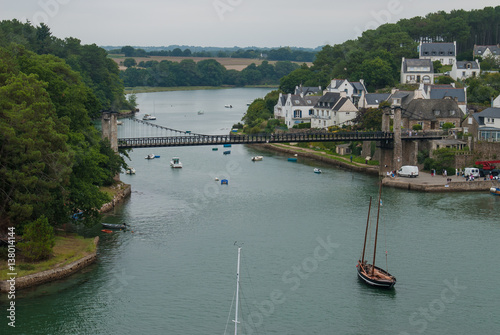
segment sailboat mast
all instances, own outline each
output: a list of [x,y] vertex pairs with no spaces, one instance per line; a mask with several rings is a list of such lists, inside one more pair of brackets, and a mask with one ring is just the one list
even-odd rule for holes
[[233,321],[235,324],[235,329],[234,334],[237,335],[237,330],[239,321],[238,320],[238,316],[239,296],[239,283],[240,263],[240,259],[241,247],[238,247],[237,269],[236,280],[236,297],[235,304],[236,302],[235,313],[235,318]]
[[365,251],[366,247],[367,234],[368,230],[370,215],[371,205],[372,201],[372,197],[370,195],[370,198],[368,214],[366,228],[365,232],[364,243],[362,255],[362,259],[361,263],[364,264]]
[[377,243],[378,230],[379,220],[380,209],[381,203],[381,199],[382,183],[380,182],[379,192],[378,205],[377,215],[376,230],[375,235],[374,250],[372,268],[371,275],[373,275],[374,274],[375,264],[376,253]]

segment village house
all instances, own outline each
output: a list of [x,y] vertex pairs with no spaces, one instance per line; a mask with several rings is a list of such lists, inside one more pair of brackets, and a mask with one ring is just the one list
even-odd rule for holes
[[301,85],[297,86],[295,88],[294,94],[296,95],[300,95],[303,97],[313,95],[322,95],[322,90],[321,86],[315,87],[304,87]]
[[431,130],[437,130],[441,129],[444,123],[452,123],[455,127],[459,127],[463,116],[464,115],[455,100],[451,99],[414,99],[402,108],[401,125],[403,128],[411,130],[414,125],[420,125],[424,131]]
[[358,108],[378,108],[381,102],[387,101],[391,94],[389,93],[366,93],[368,94],[363,94],[362,97],[358,103]]
[[402,84],[418,84],[422,83],[429,84],[434,84],[434,70],[432,62],[430,59],[407,59],[403,57],[401,67],[401,80],[400,80]]
[[429,59],[431,62],[438,61],[443,65],[453,65],[456,61],[456,42],[450,43],[426,43],[420,42],[418,49],[419,53],[419,59]]
[[360,100],[367,92],[363,79],[360,79],[359,82],[351,82],[345,79],[332,79],[330,83],[323,92],[324,95],[329,92],[336,93],[345,92],[347,97],[352,101],[355,106],[358,106],[358,103]]
[[500,107],[500,95],[498,96],[494,99],[492,99],[492,107]]
[[274,115],[276,119],[283,120],[288,128],[292,128],[296,124],[311,122],[311,117],[314,113],[314,107],[321,96],[303,96],[299,94],[280,94],[277,103],[274,108]]
[[444,85],[427,85],[421,84],[418,90],[421,91],[422,97],[425,99],[452,99],[457,102],[459,107],[462,111],[464,115],[467,114],[467,92],[466,88],[456,88],[454,83],[450,84]]
[[480,72],[480,65],[477,59],[474,61],[458,61],[454,63],[450,72],[450,76],[455,80],[464,80],[468,78],[473,77],[479,76]]
[[474,45],[473,52],[473,56],[474,58],[479,57],[485,58],[486,57],[494,57],[498,60],[500,60],[500,45]]
[[464,128],[464,132],[470,133],[478,140],[496,142],[500,142],[500,107],[490,107],[478,113],[469,114],[462,123],[462,127]]
[[314,107],[314,113],[311,119],[311,128],[327,128],[331,126],[338,126],[349,125],[351,120],[355,118],[358,110],[351,100],[347,96],[346,92],[344,91],[338,93],[328,92],[321,97],[320,98]]

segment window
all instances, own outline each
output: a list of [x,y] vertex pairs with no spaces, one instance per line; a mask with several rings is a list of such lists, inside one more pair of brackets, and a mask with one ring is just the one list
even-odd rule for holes
[[440,115],[440,110],[434,110],[434,113],[436,116]]
[[310,104],[311,104],[311,100],[307,100],[307,103]]
[[450,113],[450,115],[455,115],[456,111],[455,113],[455,110],[451,110]]
[[300,103],[299,100],[295,100],[295,104],[299,105],[298,104]]
[[310,109],[309,111],[309,115],[313,115],[314,113],[314,109]]
[[442,128],[445,122],[444,121],[440,121],[439,126],[441,128]]
[[302,111],[300,110],[295,110],[294,113],[294,118],[301,118],[302,116]]

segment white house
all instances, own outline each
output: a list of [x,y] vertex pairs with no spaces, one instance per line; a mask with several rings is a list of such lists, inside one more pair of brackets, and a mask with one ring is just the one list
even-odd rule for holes
[[482,58],[491,56],[497,58],[495,59],[500,60],[500,45],[474,45],[473,54],[474,58],[477,57],[482,57]]
[[478,125],[478,132],[477,136],[479,140],[487,141],[500,142],[500,108],[496,107],[490,107],[478,113],[475,113],[472,115]]
[[327,92],[320,98],[314,107],[314,114],[311,119],[311,128],[327,128],[331,126],[336,126],[349,125],[351,120],[355,118],[358,110],[351,100],[347,96],[346,91],[342,92]]
[[473,77],[479,76],[480,72],[480,66],[477,59],[474,61],[458,61],[454,63],[450,72],[450,76],[455,80],[463,80],[468,78]]
[[274,117],[277,119],[284,119],[285,117],[285,109],[287,97],[286,93],[284,96],[282,93],[279,93],[279,96],[277,104],[274,107]]
[[377,108],[379,107],[380,103],[387,100],[391,94],[389,93],[366,93],[368,94],[364,94],[358,104],[358,108]]
[[301,84],[300,86],[296,86],[294,94],[297,95],[301,95],[302,97],[312,95],[321,95],[322,93],[322,91],[321,86],[315,87],[303,87]]
[[440,61],[442,65],[453,65],[456,61],[456,41],[452,43],[424,43],[420,42],[418,49],[419,53],[419,59],[428,59],[432,61]]
[[500,95],[498,96],[494,99],[493,99],[492,103],[492,107],[496,107],[500,108]]
[[434,71],[432,61],[429,59],[405,59],[403,56],[401,67],[401,84],[414,84],[421,83],[430,84],[434,83]]
[[287,127],[290,128],[297,124],[311,122],[311,119],[314,113],[314,107],[321,97],[322,96],[307,96],[287,94],[286,98],[284,110],[284,120]]
[[324,95],[329,92],[336,93],[345,92],[347,97],[356,105],[357,105],[359,101],[367,92],[363,79],[360,79],[359,82],[351,82],[345,79],[332,79],[330,84],[326,88],[323,92]]

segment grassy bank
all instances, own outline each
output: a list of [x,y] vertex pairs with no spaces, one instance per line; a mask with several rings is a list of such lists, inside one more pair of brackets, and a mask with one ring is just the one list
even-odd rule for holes
[[[94,243],[94,238],[85,238],[75,235],[71,235],[69,236],[56,236],[56,242],[53,250],[53,254],[51,258],[47,260],[35,263],[23,260],[18,250],[16,253],[15,273],[17,273],[17,278],[28,275],[41,272],[66,265],[93,253],[97,247]],[[13,271],[7,270],[7,262],[2,261],[0,264],[0,280],[5,280],[10,278],[6,274]]]

